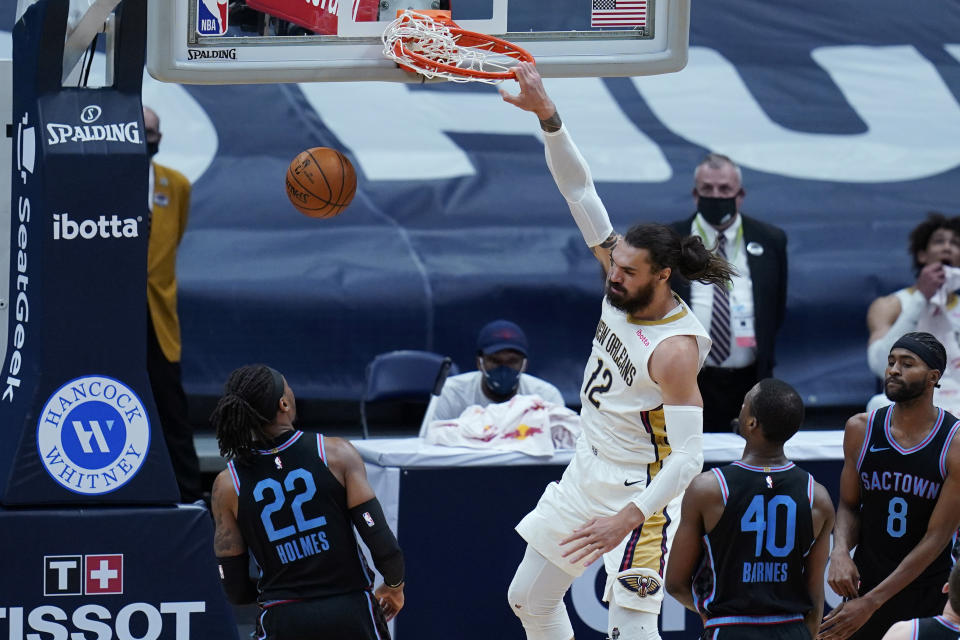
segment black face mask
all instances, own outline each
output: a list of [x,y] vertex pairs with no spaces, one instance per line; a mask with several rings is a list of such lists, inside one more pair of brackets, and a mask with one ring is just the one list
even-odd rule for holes
[[520,380],[521,371],[502,365],[488,371],[483,369],[483,375],[489,389],[495,394],[499,396],[507,396],[512,394],[518,389]]
[[148,157],[151,158],[157,154],[159,149],[159,141],[147,141],[146,146]]
[[737,212],[736,197],[726,198],[715,198],[698,196],[698,211],[708,223],[715,227],[727,224]]

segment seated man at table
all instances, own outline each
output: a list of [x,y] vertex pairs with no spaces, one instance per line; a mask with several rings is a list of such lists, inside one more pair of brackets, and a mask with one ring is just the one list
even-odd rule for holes
[[424,418],[424,425],[433,420],[446,420],[459,418],[467,407],[476,405],[483,407],[496,403],[503,403],[518,395],[535,395],[550,403],[563,406],[564,402],[559,390],[550,383],[525,373],[528,362],[528,341],[522,329],[513,322],[501,319],[489,323],[481,329],[478,338],[476,359],[478,370],[450,377],[446,381],[438,398],[432,403]]

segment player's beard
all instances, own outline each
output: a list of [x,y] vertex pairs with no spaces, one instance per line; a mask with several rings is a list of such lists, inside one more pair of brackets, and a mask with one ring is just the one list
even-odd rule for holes
[[911,400],[921,396],[925,390],[925,380],[920,380],[910,384],[902,379],[899,380],[900,384],[896,384],[891,388],[891,378],[886,378],[884,386],[885,394],[891,400],[895,402],[903,402]]
[[655,282],[651,281],[648,285],[642,288],[631,296],[624,290],[619,291],[612,289],[614,283],[608,281],[605,288],[606,297],[610,304],[614,307],[629,314],[633,315],[645,309],[650,303],[654,295],[655,289]]

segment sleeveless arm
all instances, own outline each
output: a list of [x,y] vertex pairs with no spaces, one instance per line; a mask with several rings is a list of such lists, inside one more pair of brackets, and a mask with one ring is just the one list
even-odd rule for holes
[[875,300],[868,312],[868,328],[870,332],[870,342],[868,346],[868,363],[871,370],[876,376],[882,379],[885,375],[889,353],[894,343],[906,333],[915,331],[921,313],[926,305],[926,300],[919,291],[914,291],[907,298],[906,304],[901,304],[896,295]]
[[844,461],[840,479],[840,490],[837,508],[836,525],[828,581],[832,590],[842,597],[855,598],[858,594],[859,573],[850,557],[850,551],[859,541],[860,527],[859,505],[860,501],[860,486],[857,474],[857,464],[866,435],[867,419],[866,414],[858,414],[848,420],[845,428],[843,445]]
[[805,616],[804,620],[812,638],[815,638],[819,629],[824,607],[824,574],[830,551],[830,538],[834,523],[834,513],[832,501],[828,492],[821,484],[815,482],[812,510],[815,538],[812,546],[805,559],[804,572],[813,607]]
[[682,501],[681,516],[671,549],[670,561],[667,566],[665,584],[668,592],[686,608],[699,614],[691,589],[694,573],[702,555],[701,539],[705,532],[704,513],[712,505],[722,504],[723,497],[717,480],[713,473],[708,472],[699,474],[692,482]]

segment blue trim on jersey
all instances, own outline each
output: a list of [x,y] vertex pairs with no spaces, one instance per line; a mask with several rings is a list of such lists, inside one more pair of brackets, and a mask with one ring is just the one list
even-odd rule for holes
[[267,450],[255,450],[255,453],[259,455],[273,455],[282,451],[288,448],[298,441],[303,434],[303,431],[296,431],[292,437],[278,447]]
[[701,601],[701,606],[698,607],[699,610],[706,612],[709,606],[712,602],[715,596],[716,590],[717,575],[715,569],[715,563],[710,542],[706,534],[702,538],[706,548],[708,565],[707,565],[706,569],[710,571],[713,577],[711,593],[706,598]]
[[324,462],[325,466],[327,464],[325,450],[325,445],[324,436],[321,434],[317,434],[318,446],[318,452],[320,459]]
[[708,629],[713,627],[735,625],[768,625],[783,624],[792,622],[803,621],[804,617],[799,614],[786,614],[782,615],[752,616],[727,616],[708,619],[704,625]]
[[874,420],[877,410],[873,410],[868,417],[867,426],[863,443],[862,443],[860,452],[858,456],[856,467],[858,472],[860,471],[862,463],[866,454],[872,435],[872,429],[874,422]]
[[238,497],[240,495],[239,484],[239,480],[234,464],[232,460],[227,463],[227,467],[229,471],[232,481],[232,482]]
[[763,467],[746,464],[741,461],[735,461],[730,464],[749,471],[767,473],[787,471],[794,468],[795,464],[791,461],[789,461],[785,464],[778,467]]
[[812,474],[808,474],[808,490],[807,490],[809,502],[810,507],[813,508],[814,498],[814,482]]
[[905,448],[899,445],[894,439],[891,432],[891,428],[892,414],[893,410],[891,406],[886,415],[884,421],[884,432],[888,441],[893,448],[901,454],[905,455],[913,453],[922,449],[936,436],[944,420],[945,413],[942,409],[938,409],[938,416],[937,421],[924,440],[910,448]]
[[721,489],[724,506],[727,504],[729,495],[729,489],[722,473],[718,467],[715,467],[711,470],[717,478]]
[[960,625],[951,622],[941,615],[933,617],[939,623],[948,629],[955,632],[960,632]]
[[262,633],[258,636],[258,640],[265,640],[267,637],[267,633],[265,629],[264,623],[264,619],[269,609],[264,608],[259,618],[259,626]]
[[368,590],[365,592],[368,602],[368,608],[375,633],[378,640],[383,640],[377,628],[375,614],[374,615],[373,603],[371,595]]
[[960,430],[960,420],[957,420],[951,427],[943,446],[939,459],[939,467],[942,479],[945,479],[947,474],[945,466],[947,453],[950,445],[958,430]]

